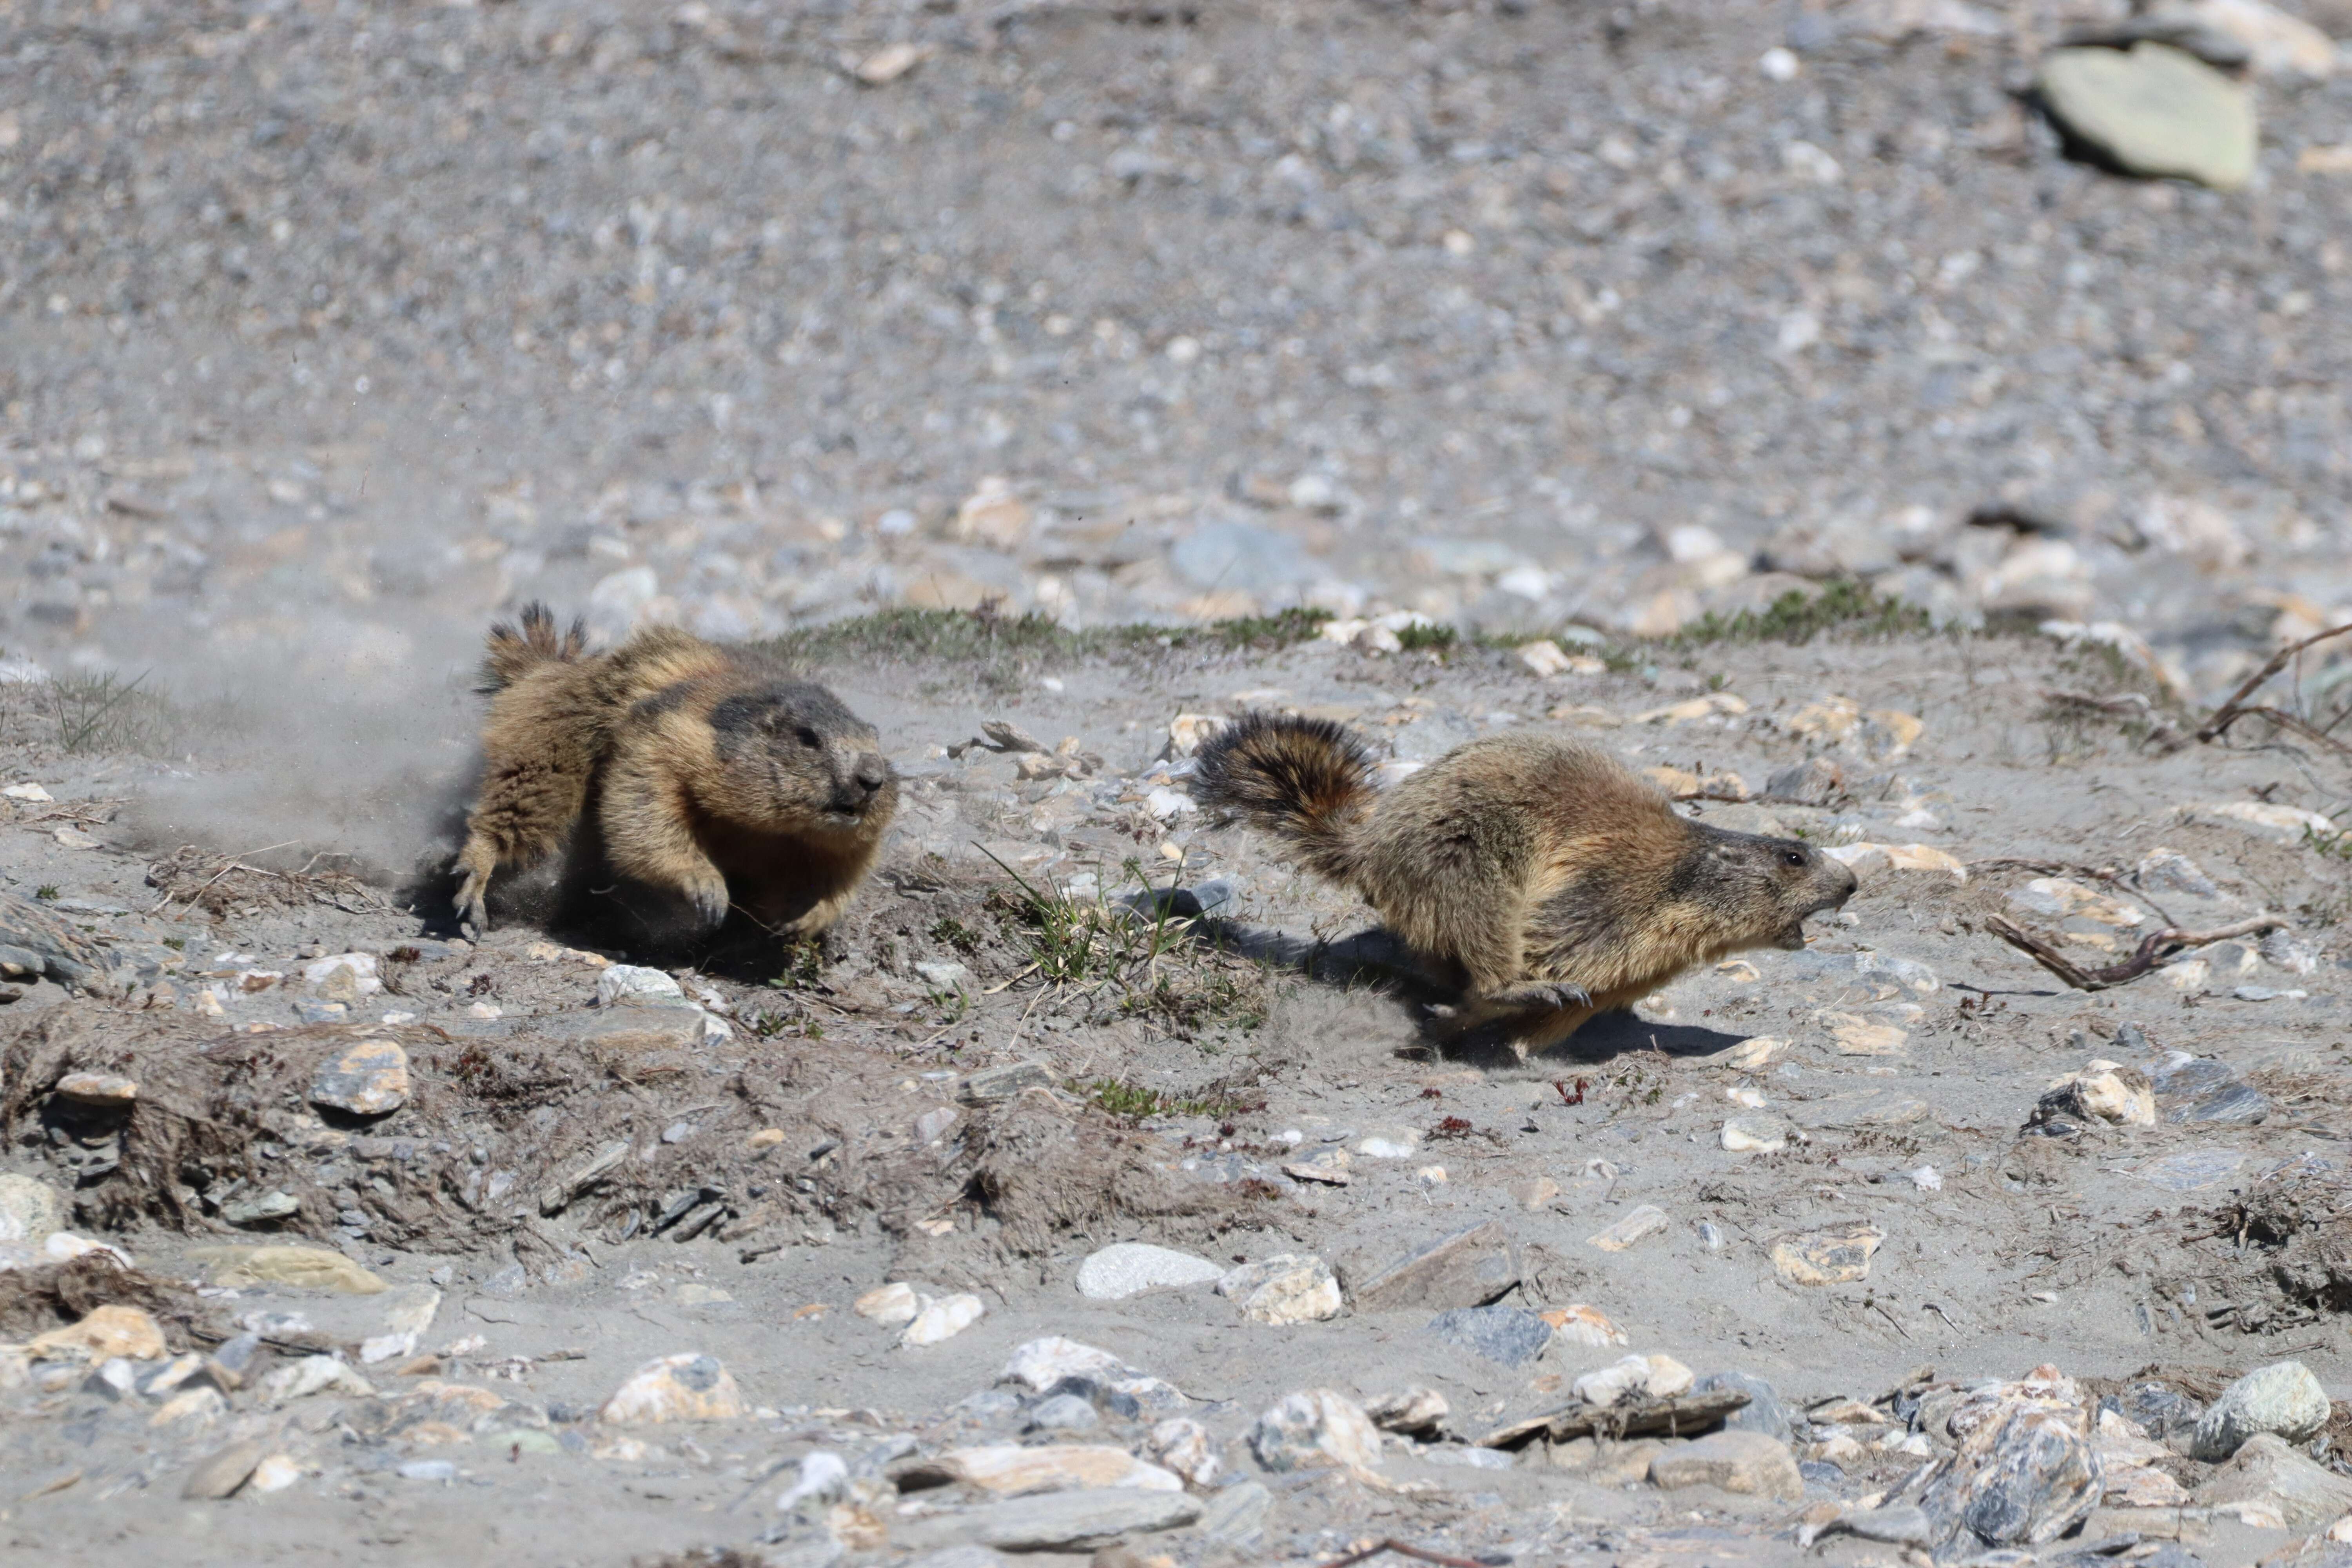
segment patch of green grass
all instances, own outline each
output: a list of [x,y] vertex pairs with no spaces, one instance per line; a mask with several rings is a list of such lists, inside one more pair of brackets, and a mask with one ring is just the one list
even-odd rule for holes
[[2307,826],[2303,831],[2303,847],[2325,857],[2352,861],[2352,831],[2339,831],[2326,832]]
[[1426,625],[1408,625],[1396,633],[1398,639],[1404,652],[1431,651],[1442,654],[1454,648],[1460,639],[1457,628],[1443,622]]
[[162,943],[176,952],[184,951],[186,943],[184,938],[169,936],[161,939]]
[[1767,641],[1803,644],[1826,632],[1851,637],[1887,637],[1925,633],[1934,626],[1926,610],[1881,595],[1862,583],[1841,579],[1811,595],[1792,588],[1760,611],[1742,610],[1727,617],[1710,611],[1671,639],[1680,647]]
[[942,916],[929,928],[927,934],[931,941],[968,955],[975,953],[981,945],[981,935],[952,916]]
[[1165,1116],[1196,1116],[1222,1119],[1256,1109],[1226,1093],[1212,1092],[1198,1098],[1174,1098],[1145,1086],[1116,1079],[1104,1078],[1071,1085],[1071,1089],[1111,1116],[1132,1121]]
[[1237,960],[1207,968],[1187,968],[1175,975],[1161,970],[1150,985],[1132,988],[1121,1001],[1121,1010],[1130,1016],[1148,1017],[1188,1039],[1206,1029],[1228,1027],[1244,1032],[1254,1031],[1265,1022],[1271,1008],[1272,979],[1263,966]]
[[783,967],[778,975],[768,982],[771,986],[780,989],[799,989],[815,985],[820,981],[824,964],[820,944],[814,941],[803,941],[786,946],[783,952]]
[[52,901],[61,897],[60,889],[55,884],[41,884],[36,889],[34,895],[35,899],[45,901]]
[[1041,978],[1048,983],[1066,984],[1131,980],[1139,969],[1147,971],[1176,944],[1191,922],[1173,919],[1162,911],[1148,917],[1125,906],[1107,904],[1098,891],[1091,900],[1073,898],[1049,878],[1035,884],[999,860],[998,864],[1013,879],[1014,886],[992,892],[986,905],[1006,919],[1015,938],[1024,946]]
[[1036,611],[1012,616],[995,612],[899,608],[798,630],[772,640],[767,647],[790,662],[814,666],[877,659],[950,663],[977,667],[985,679],[1050,660],[1070,661],[1125,653],[1171,650],[1272,651],[1313,639],[1332,613],[1323,609],[1291,607],[1268,615],[1216,621],[1192,626],[1136,624],[1074,631]]

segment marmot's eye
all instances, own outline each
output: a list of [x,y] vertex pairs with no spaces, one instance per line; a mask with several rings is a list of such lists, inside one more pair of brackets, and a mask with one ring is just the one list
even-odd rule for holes
[[1792,848],[1783,851],[1782,858],[1783,864],[1790,868],[1801,868],[1807,863],[1807,855],[1805,851]]
[[802,744],[812,749],[817,748],[820,743],[819,737],[812,727],[803,726],[797,731],[797,738]]

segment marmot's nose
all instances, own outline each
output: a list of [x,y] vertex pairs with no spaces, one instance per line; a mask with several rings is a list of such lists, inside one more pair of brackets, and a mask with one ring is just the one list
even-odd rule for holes
[[870,795],[876,793],[889,781],[891,770],[887,761],[877,754],[868,754],[860,760],[853,774],[854,783],[865,794]]

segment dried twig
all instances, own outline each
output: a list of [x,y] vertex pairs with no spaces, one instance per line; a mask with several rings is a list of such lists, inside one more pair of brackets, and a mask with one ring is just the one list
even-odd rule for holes
[[2132,957],[2117,964],[2087,970],[2074,963],[2052,946],[1996,913],[1984,919],[1987,929],[2035,959],[2042,966],[2077,990],[2095,991],[2120,985],[2147,973],[2172,952],[2280,928],[2287,923],[2276,915],[2262,915],[2210,931],[2189,931],[2168,925],[2143,939]]
[[2282,648],[2217,708],[2195,734],[2200,742],[2210,742],[2224,732],[2238,718],[2256,712],[2350,755],[2352,750],[2299,720],[2268,705],[2247,706],[2247,700],[2253,692],[2304,651],[2319,643],[2352,632],[2352,622],[2322,631]]
[[1388,1537],[1370,1546],[1331,1561],[1323,1568],[1348,1568],[1387,1552],[1445,1568],[1486,1568],[1474,1560],[1431,1552]]
[[2108,884],[2147,905],[2169,926],[2177,923],[2167,910],[2134,884],[2129,877],[2114,868],[2100,868],[2053,860],[2010,857],[1969,861],[1968,869],[1974,876],[1991,870],[2014,868],[2031,870],[2043,876],[2080,876]]

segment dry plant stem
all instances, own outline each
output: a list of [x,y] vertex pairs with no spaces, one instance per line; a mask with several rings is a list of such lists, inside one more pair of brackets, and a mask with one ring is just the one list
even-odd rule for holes
[[2032,870],[2044,876],[2070,875],[2087,878],[2108,884],[2146,904],[2162,919],[2168,927],[2176,923],[2171,914],[2154,900],[2137,888],[2121,873],[2112,868],[2025,858],[1993,858],[1968,862],[1968,868],[1973,874],[1997,869],[2016,868]]
[[2210,742],[2225,731],[2235,720],[2249,712],[2260,712],[2342,751],[2352,750],[2273,708],[2245,706],[2253,692],[2304,651],[2323,641],[2352,632],[2352,622],[2322,631],[2280,649],[2211,714],[2196,733],[2200,742]]
[[1986,918],[1986,929],[2027,953],[2074,988],[2095,991],[2126,984],[2151,971],[2161,958],[2176,949],[2193,947],[2280,928],[2286,922],[2279,917],[2266,914],[2207,931],[2189,931],[2168,926],[2147,936],[2128,961],[2092,971],[2080,967],[2045,942],[1999,915]]
[[1474,1560],[1434,1552],[1390,1538],[1364,1549],[1331,1561],[1323,1568],[1348,1568],[1387,1552],[1445,1568],[1486,1568]]

